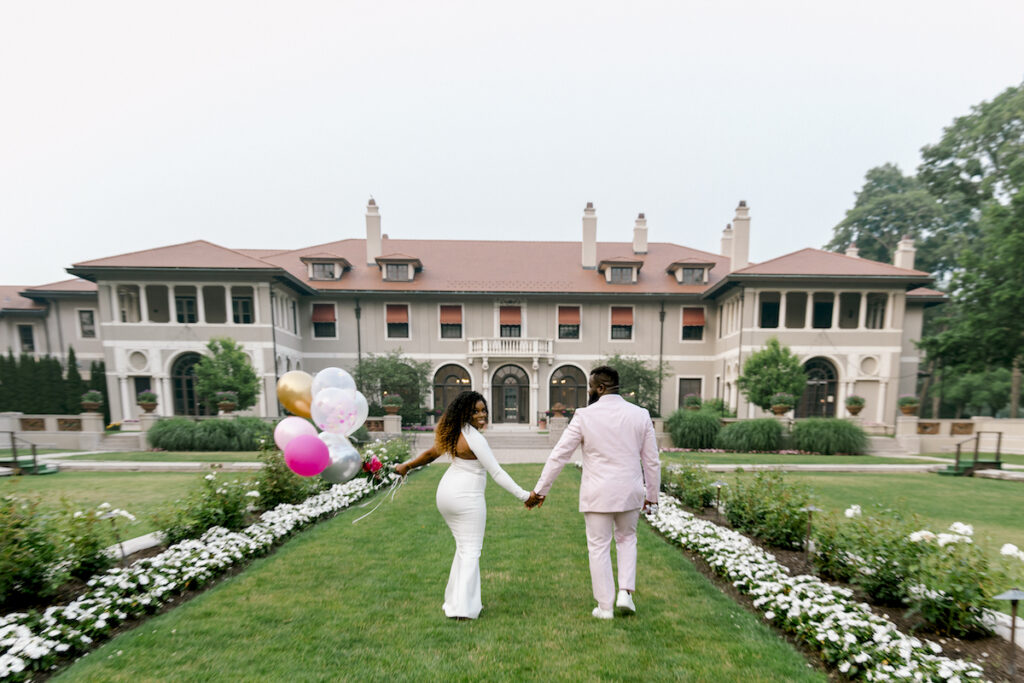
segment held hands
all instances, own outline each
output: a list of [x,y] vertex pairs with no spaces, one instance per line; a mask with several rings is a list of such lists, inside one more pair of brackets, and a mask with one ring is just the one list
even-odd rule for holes
[[395,466],[395,472],[403,477],[406,476],[410,468],[410,466],[406,463],[401,463]]
[[658,510],[658,503],[654,501],[645,500],[642,510],[642,514],[657,514]]
[[536,492],[531,491],[529,497],[524,504],[527,509],[531,509],[542,506],[546,497],[538,495]]

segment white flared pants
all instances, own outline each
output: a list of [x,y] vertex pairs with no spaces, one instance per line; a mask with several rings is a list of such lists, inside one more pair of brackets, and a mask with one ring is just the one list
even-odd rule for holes
[[601,609],[612,610],[615,597],[615,581],[613,576],[610,552],[612,538],[615,538],[619,589],[633,591],[635,587],[637,544],[636,532],[640,510],[611,513],[591,512],[584,513],[589,554],[589,562],[592,581],[593,596]]
[[443,609],[447,617],[460,617],[477,618],[482,608],[479,562],[482,549],[486,520],[485,490],[487,473],[480,461],[454,458],[452,463],[440,481],[436,495],[436,505],[449,527],[455,540],[456,548],[445,592]]

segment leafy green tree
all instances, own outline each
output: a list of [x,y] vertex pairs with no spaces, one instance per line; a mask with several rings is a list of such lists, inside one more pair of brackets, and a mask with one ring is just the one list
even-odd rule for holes
[[69,347],[68,351],[66,377],[65,380],[65,404],[64,411],[69,414],[79,414],[81,411],[81,395],[87,388],[85,381],[82,378],[78,368],[76,355],[73,347]]
[[936,383],[935,389],[942,397],[944,402],[955,406],[955,417],[961,417],[965,412],[970,415],[996,415],[1005,408],[1010,401],[1011,381],[1011,371],[1006,368],[995,368],[978,372],[945,370],[943,379]]
[[234,391],[237,395],[237,409],[243,410],[255,405],[260,389],[260,381],[246,354],[240,345],[232,338],[212,338],[207,344],[209,355],[204,356],[195,365],[197,395],[210,406],[216,404],[216,393],[220,391]]
[[953,270],[963,234],[956,223],[950,220],[944,208],[915,176],[905,176],[894,164],[886,164],[868,170],[862,189],[857,193],[854,207],[847,211],[845,219],[833,228],[833,238],[824,248],[841,252],[855,242],[861,257],[885,263],[892,263],[899,241],[905,236],[911,237],[916,245],[915,268],[942,275]]
[[751,403],[765,410],[770,408],[772,395],[778,393],[788,393],[798,397],[802,394],[806,384],[806,375],[803,367],[796,355],[792,353],[788,347],[782,346],[776,337],[771,337],[764,348],[752,354],[744,363],[742,374],[737,380],[737,385]]
[[619,391],[623,398],[648,410],[652,416],[660,416],[658,410],[660,403],[661,381],[667,371],[667,364],[663,365],[660,372],[656,362],[649,362],[637,357],[623,356],[616,354],[610,357],[600,360],[593,366],[607,365],[616,369],[619,373],[620,385]]
[[103,412],[106,425],[111,422],[110,404],[108,393],[105,371],[105,361],[92,361],[90,364],[90,377],[87,388],[99,391],[103,397],[101,409]]
[[402,398],[402,404],[399,412],[405,424],[417,424],[423,422],[425,415],[423,408],[430,386],[430,364],[426,362],[419,362],[401,354],[401,348],[387,354],[365,356],[357,366],[353,375],[360,392],[364,394],[371,406],[371,413],[382,414],[381,404],[385,395],[399,394]]

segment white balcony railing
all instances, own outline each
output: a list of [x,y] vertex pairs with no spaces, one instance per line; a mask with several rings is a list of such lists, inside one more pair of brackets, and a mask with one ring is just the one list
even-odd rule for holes
[[553,358],[553,339],[529,338],[481,338],[479,339],[469,339],[469,348],[468,355],[472,358],[498,357],[509,358]]

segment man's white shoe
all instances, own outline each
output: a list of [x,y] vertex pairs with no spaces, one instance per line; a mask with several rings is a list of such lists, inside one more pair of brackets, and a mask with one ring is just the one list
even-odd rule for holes
[[632,614],[636,612],[636,609],[630,593],[625,590],[619,590],[615,606],[627,612]]
[[593,609],[592,614],[595,618],[608,620],[613,619],[615,613],[611,610],[604,610],[598,606]]

